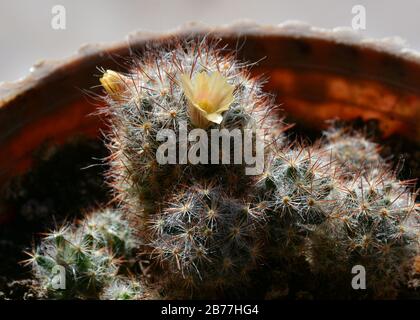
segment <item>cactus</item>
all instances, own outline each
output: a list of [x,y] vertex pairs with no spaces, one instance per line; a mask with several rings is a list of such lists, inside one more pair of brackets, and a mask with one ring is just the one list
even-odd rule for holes
[[416,257],[419,253],[419,219],[418,208],[415,202],[415,195],[411,193],[406,183],[397,180],[387,167],[383,168],[372,167],[369,174],[358,177],[354,171],[355,178],[343,183],[342,191],[337,199],[339,204],[329,214],[330,218],[325,221],[322,225],[315,229],[311,238],[311,264],[314,270],[329,275],[333,278],[343,274],[349,275],[353,266],[359,265],[365,268],[369,291],[374,298],[397,298],[400,289],[409,283]]
[[333,158],[337,163],[337,165],[342,167],[345,172],[351,176],[355,173],[363,174],[367,173],[371,174],[373,169],[377,167],[384,167],[386,164],[379,154],[379,146],[365,138],[362,132],[352,131],[348,128],[339,127],[336,125],[332,125],[324,134],[326,141],[325,149],[331,152]]
[[[137,228],[140,237],[146,244],[145,249],[162,272],[160,280],[166,288],[183,287],[188,296],[194,292],[216,292],[234,287],[233,279],[242,281],[245,287],[247,273],[258,264],[258,250],[264,238],[266,217],[264,201],[252,193],[254,178],[244,173],[246,168],[243,159],[237,164],[194,164],[189,161],[183,162],[181,151],[178,155],[178,164],[157,164],[156,154],[160,145],[159,132],[170,129],[176,133],[175,149],[180,150],[183,146],[182,129],[189,133],[195,128],[205,129],[210,137],[213,130],[218,128],[243,133],[245,129],[253,130],[253,147],[258,134],[268,147],[263,150],[267,154],[268,149],[281,144],[283,128],[280,121],[272,112],[274,108],[270,97],[261,91],[261,83],[250,77],[248,71],[229,55],[225,55],[211,46],[194,43],[186,47],[180,47],[168,52],[153,51],[143,60],[135,62],[130,73],[123,75],[107,70],[101,80],[108,94],[106,100],[109,106],[104,110],[111,119],[111,130],[109,146],[111,150],[109,180],[128,218]],[[195,145],[191,140],[184,145],[189,150]],[[234,159],[234,145],[230,149],[230,159]],[[221,147],[219,157],[225,156]],[[206,291],[203,287],[215,289]]]
[[[40,245],[31,252],[26,264],[32,265],[34,274],[39,280],[41,289],[46,297],[58,299],[83,298],[99,298],[102,291],[112,284],[114,278],[125,261],[131,257],[134,249],[137,245],[132,235],[132,231],[126,221],[122,220],[120,215],[116,210],[106,209],[91,214],[82,221],[71,225],[67,225],[47,234],[42,240]],[[60,278],[60,284],[65,284],[65,288],[54,286],[54,278],[59,270],[57,266],[64,268],[65,281]]]
[[[175,43],[171,49],[151,48],[142,59],[134,59],[127,74],[106,70],[100,80],[106,93],[104,97],[106,106],[100,110],[109,120],[110,131],[105,137],[110,153],[107,180],[113,189],[115,201],[124,216],[113,216],[102,224],[107,231],[99,230],[92,231],[82,226],[75,230],[67,228],[48,236],[39,250],[30,258],[37,275],[48,290],[48,274],[54,264],[64,261],[78,276],[73,278],[71,296],[116,299],[157,297],[141,280],[117,277],[119,264],[113,257],[127,257],[135,252],[140,259],[150,260],[148,285],[153,284],[165,298],[212,298],[224,296],[241,297],[258,282],[262,270],[268,270],[273,286],[267,296],[282,296],[288,292],[288,272],[303,272],[320,279],[328,278],[333,282],[345,277],[345,290],[352,290],[349,279],[353,265],[363,265],[367,272],[370,297],[393,297],[408,283],[417,283],[419,248],[419,219],[415,196],[407,184],[398,180],[390,165],[380,156],[378,145],[368,140],[360,133],[333,127],[325,133],[325,137],[311,146],[288,141],[283,132],[288,128],[275,113],[276,109],[270,96],[262,91],[262,81],[251,77],[246,67],[212,43],[192,41],[186,44]],[[262,144],[264,170],[253,175],[247,174],[247,164],[243,157],[234,163],[235,145],[226,150],[217,145],[215,163],[196,163],[197,158],[213,159],[214,149],[198,148],[197,137],[188,135],[198,128],[203,129],[211,137],[214,129],[235,130],[243,135],[249,128],[252,133],[250,143],[255,154]],[[177,152],[176,159],[160,161],[158,155],[163,143],[168,150]],[[166,130],[174,132],[174,139],[163,140],[161,134]],[[215,148],[208,140],[199,146]],[[230,162],[219,161],[228,154]],[[114,223],[120,226],[115,236]],[[81,250],[83,264],[78,261]],[[195,157],[188,158],[192,149]],[[108,232],[113,235],[109,242]]]
[[340,191],[342,173],[334,164],[326,152],[320,148],[298,145],[294,148],[290,147],[278,151],[273,157],[267,167],[267,171],[263,177],[265,181],[262,187],[270,206],[272,216],[272,220],[269,225],[272,237],[273,249],[279,250],[275,254],[285,258],[295,259],[304,249],[305,242],[312,227],[322,224],[329,217],[329,213],[337,206],[337,195]]
[[146,286],[141,282],[134,278],[130,277],[122,276],[118,276],[120,277],[113,278],[107,286],[102,290],[100,297],[101,300],[141,300],[158,299],[159,295],[153,290],[149,287]]
[[[389,291],[383,287],[398,288],[418,252],[418,218],[414,196],[394,177],[388,165],[379,155],[377,145],[369,141],[361,134],[333,128],[325,133],[325,139],[311,147],[296,143],[287,143],[281,133],[286,127],[269,112],[274,108],[270,99],[260,89],[262,83],[249,77],[246,69],[230,56],[202,43],[194,43],[165,52],[153,51],[147,58],[136,62],[127,75],[107,71],[101,80],[108,94],[106,113],[110,116],[112,132],[109,137],[111,154],[110,181],[127,216],[138,229],[140,238],[145,241],[147,250],[161,270],[160,283],[173,295],[176,288],[186,288],[187,295],[217,295],[215,288],[224,289],[237,286],[236,279],[245,287],[251,270],[259,267],[260,258],[289,265],[306,259],[313,272],[328,274],[336,268],[350,273],[351,266],[357,263],[363,264],[370,274],[373,294]],[[156,163],[156,153],[159,145],[158,132],[163,129],[173,129],[179,137],[182,122],[188,132],[196,127],[207,129],[216,128],[237,129],[256,128],[264,130],[265,171],[257,176],[244,175],[244,165],[195,165],[191,164],[163,165]],[[395,280],[390,281],[390,272],[399,273]],[[179,146],[183,143],[177,139],[173,144]]]
[[150,245],[153,249],[153,255],[166,272],[160,275],[160,281],[171,294],[177,296],[178,292],[177,288],[182,284],[184,291],[200,288],[195,296],[208,292],[217,292],[228,289],[234,290],[246,286],[248,272],[257,267],[261,256],[262,240],[261,236],[265,215],[264,203],[252,204],[232,198],[219,189],[213,187],[214,184],[203,185],[197,184],[184,190],[178,190],[177,194],[168,203],[164,211],[154,215],[151,219],[153,231],[153,239]]

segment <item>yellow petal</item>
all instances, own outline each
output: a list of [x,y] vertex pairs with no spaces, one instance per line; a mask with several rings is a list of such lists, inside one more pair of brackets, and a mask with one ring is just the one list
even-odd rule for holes
[[234,98],[233,97],[234,86],[230,85],[227,81],[225,77],[223,77],[219,72],[214,72],[210,77],[210,84],[211,86],[209,99],[212,103],[213,108],[212,108],[211,112],[222,111],[227,111]]
[[181,84],[189,104],[190,116],[193,123],[198,126],[209,125],[208,121],[220,124],[223,119],[222,112],[228,110],[234,99],[233,94],[234,86],[229,84],[226,78],[218,72],[214,72],[210,74],[204,71],[199,73],[191,80],[188,75],[184,74],[181,77]]
[[181,82],[184,93],[188,100],[192,101],[193,99],[194,101],[194,90],[192,82],[190,78],[187,74],[182,74],[181,77]]
[[223,118],[223,116],[219,113],[210,113],[205,115],[206,119],[214,123],[220,124],[222,122]]
[[113,100],[121,100],[121,96],[126,89],[127,87],[127,78],[121,74],[118,73],[112,70],[107,70],[100,79],[100,82],[103,87]]
[[199,104],[195,103],[189,103],[192,105],[201,112],[206,114],[207,113],[209,112],[203,108]]
[[188,105],[188,113],[190,117],[191,121],[196,127],[205,129],[206,128],[210,125],[210,121],[206,119],[207,112],[204,111],[190,103]]

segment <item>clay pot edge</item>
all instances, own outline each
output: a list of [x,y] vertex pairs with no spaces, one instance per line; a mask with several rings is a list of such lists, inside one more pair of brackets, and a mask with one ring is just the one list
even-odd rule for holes
[[339,27],[330,29],[315,27],[300,21],[288,21],[275,25],[265,25],[247,20],[242,20],[230,24],[213,26],[198,22],[190,22],[165,32],[153,32],[142,30],[129,33],[125,40],[111,43],[98,43],[83,45],[74,54],[62,59],[43,60],[33,65],[28,75],[15,81],[7,81],[0,83],[0,108],[4,108],[15,98],[24,92],[36,86],[39,80],[52,76],[58,70],[88,56],[107,51],[115,51],[127,45],[160,39],[177,37],[194,34],[205,34],[239,36],[253,35],[270,36],[285,36],[297,38],[312,38],[342,44],[355,46],[389,54],[404,60],[410,61],[420,65],[420,52],[407,47],[405,41],[397,37],[378,39],[365,37],[348,27]]

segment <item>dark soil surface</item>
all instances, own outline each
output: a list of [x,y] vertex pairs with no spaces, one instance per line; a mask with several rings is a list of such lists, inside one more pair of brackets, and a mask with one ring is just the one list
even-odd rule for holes
[[[110,191],[104,180],[104,173],[107,168],[103,163],[102,159],[107,155],[107,150],[101,141],[81,139],[74,139],[66,145],[59,147],[48,145],[42,146],[36,155],[37,160],[32,171],[12,181],[1,197],[6,206],[15,212],[14,219],[10,222],[0,226],[0,299],[28,299],[36,297],[30,289],[32,285],[30,269],[18,263],[27,258],[25,250],[29,251],[34,243],[38,241],[41,233],[81,216],[90,210],[101,205],[105,205],[110,199]],[[375,122],[367,122],[357,121],[350,124],[356,129],[362,128],[368,137],[384,146],[381,151],[384,157],[397,164],[400,179],[410,179],[420,177],[419,161],[420,157],[420,147],[395,136],[382,142]],[[321,133],[317,131],[312,131],[297,125],[288,133],[293,138],[305,137],[306,141],[312,142],[321,137]],[[298,283],[303,279],[296,279]]]

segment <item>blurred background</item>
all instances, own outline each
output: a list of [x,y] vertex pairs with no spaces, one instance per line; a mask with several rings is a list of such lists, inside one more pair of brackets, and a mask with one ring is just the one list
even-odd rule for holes
[[[387,37],[398,36],[406,40],[410,47],[420,49],[419,26],[420,1],[414,0],[306,0],[95,0],[0,0],[0,82],[15,80],[26,75],[33,64],[42,59],[59,59],[69,56],[85,43],[121,41],[129,32],[137,30],[162,31],[173,29],[184,23],[192,21],[200,21],[210,25],[226,24],[243,19],[250,19],[263,24],[276,24],[289,20],[301,20],[318,27],[331,28],[339,26],[351,27],[353,17],[352,8],[356,5],[362,5],[366,10],[366,29],[361,31],[364,35],[374,37]],[[57,14],[52,12],[53,7],[61,4],[65,9],[65,29],[53,29],[51,21]]]

